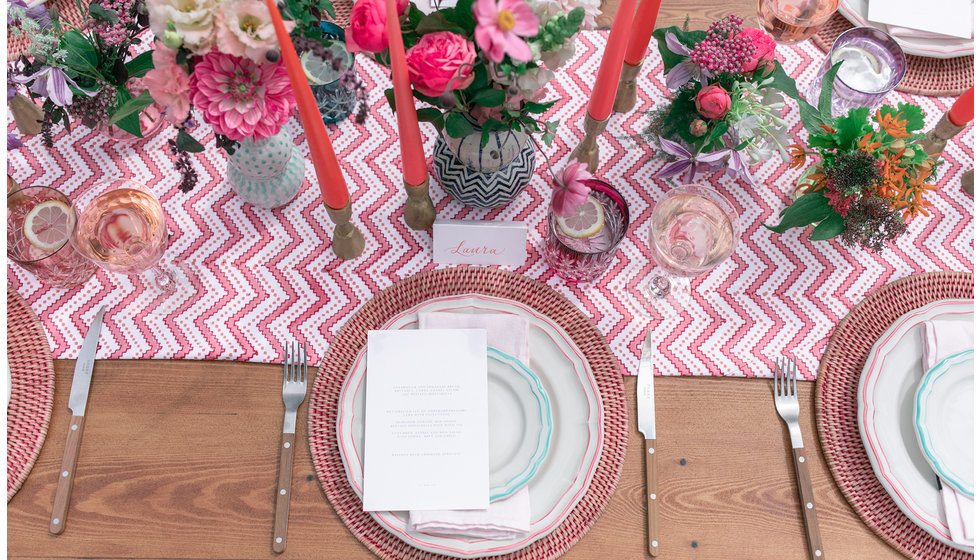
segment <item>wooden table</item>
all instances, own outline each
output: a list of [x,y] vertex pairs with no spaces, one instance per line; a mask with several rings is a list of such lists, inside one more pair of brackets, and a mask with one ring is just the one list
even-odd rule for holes
[[[96,361],[77,475],[65,532],[57,538],[48,534],[47,528],[70,416],[67,406],[74,361],[57,360],[55,402],[46,442],[29,478],[7,507],[8,558],[129,558],[242,559],[277,558],[271,547],[281,413],[281,366],[227,362],[156,361]],[[807,552],[786,428],[773,408],[772,381],[722,378],[656,378],[661,484],[661,557],[669,559],[806,559]],[[314,473],[306,437],[308,398],[300,411],[287,551],[280,558],[312,559],[319,558],[367,559],[375,557],[344,527],[327,500]],[[801,383],[802,428],[813,481],[826,558],[833,560],[903,558],[860,520],[841,495],[824,462],[817,437],[813,407],[814,383]],[[632,430],[622,476],[611,502],[592,530],[563,557],[569,560],[602,558],[639,559],[646,555],[642,438]],[[626,378],[631,431],[635,425],[635,379]]]

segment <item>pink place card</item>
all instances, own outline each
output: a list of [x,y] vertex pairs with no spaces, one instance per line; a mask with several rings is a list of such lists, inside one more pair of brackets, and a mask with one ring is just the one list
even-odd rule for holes
[[519,266],[523,264],[527,257],[526,241],[527,237],[527,227],[523,221],[480,221],[437,219],[433,226],[433,260],[438,264],[504,265]]

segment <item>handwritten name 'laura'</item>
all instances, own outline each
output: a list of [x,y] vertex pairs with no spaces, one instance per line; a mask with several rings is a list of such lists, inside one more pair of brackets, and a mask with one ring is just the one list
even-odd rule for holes
[[504,253],[504,250],[492,247],[488,247],[484,245],[474,247],[466,246],[465,240],[460,242],[459,245],[448,250],[449,254],[465,256],[468,257],[486,255],[499,255]]

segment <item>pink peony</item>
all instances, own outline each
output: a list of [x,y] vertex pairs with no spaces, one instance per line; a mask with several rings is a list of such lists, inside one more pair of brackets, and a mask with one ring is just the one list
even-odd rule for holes
[[756,28],[746,28],[741,31],[740,36],[748,38],[751,42],[753,53],[750,59],[746,61],[743,67],[743,71],[747,73],[754,72],[760,65],[774,58],[776,45],[775,41],[765,32]]
[[575,160],[568,163],[562,172],[559,180],[553,182],[554,190],[552,202],[552,209],[558,216],[571,216],[576,214],[576,208],[587,201],[588,195],[591,190],[584,182],[592,178],[587,169],[586,163]]
[[410,80],[419,93],[436,98],[450,90],[465,89],[474,80],[473,67],[476,57],[474,45],[459,34],[448,31],[427,33],[405,53]]
[[212,125],[216,133],[224,135],[233,140],[248,138],[255,140],[275,135],[290,118],[290,114],[296,103],[285,68],[281,61],[276,63],[257,64],[249,59],[213,51],[197,59],[190,81],[192,101],[203,113],[205,121]]
[[695,98],[695,102],[698,113],[708,119],[721,119],[728,113],[732,102],[729,93],[721,86],[717,84],[713,84],[700,90]]
[[473,4],[473,13],[476,20],[475,38],[478,45],[493,62],[501,63],[506,55],[519,62],[528,62],[533,57],[530,48],[521,37],[533,37],[537,35],[540,19],[523,0],[477,0]]
[[[386,31],[386,0],[357,0],[353,5],[350,16],[350,24],[345,33],[347,50],[352,53],[364,51],[375,53],[385,50],[388,46],[388,37]],[[403,14],[408,6],[410,0],[397,0],[397,9],[399,14]]]
[[147,72],[143,79],[143,84],[149,91],[154,101],[166,108],[165,118],[175,124],[180,124],[188,118],[190,109],[190,78],[184,67],[176,63],[176,51],[165,46],[157,40],[152,55],[154,68]]
[[[259,64],[266,62],[266,53],[270,50],[278,48],[278,41],[267,6],[260,0],[224,0],[218,6],[215,29],[217,48],[223,53],[247,57]],[[291,32],[296,22],[286,20],[284,24],[287,31]]]

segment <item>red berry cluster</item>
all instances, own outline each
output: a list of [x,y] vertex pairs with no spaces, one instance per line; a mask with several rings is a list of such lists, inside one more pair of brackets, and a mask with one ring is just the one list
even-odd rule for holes
[[730,15],[725,18],[714,23],[707,29],[707,38],[696,44],[691,54],[691,60],[706,74],[711,77],[723,74],[739,74],[743,72],[743,68],[747,61],[751,60],[754,53],[754,48],[749,37],[741,35],[742,18],[734,15]]
[[133,0],[102,0],[99,2],[105,9],[114,11],[119,18],[116,22],[111,24],[103,21],[95,21],[91,22],[92,28],[96,30],[102,38],[106,45],[113,46],[119,45],[129,40],[129,24],[132,22]]
[[82,120],[83,124],[92,128],[108,122],[110,115],[110,109],[115,107],[117,100],[117,89],[102,81],[100,90],[93,98],[82,94],[73,95],[73,100],[68,109],[73,116]]

